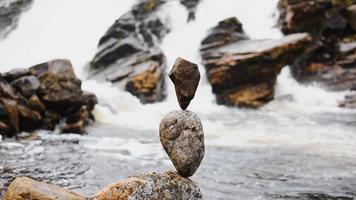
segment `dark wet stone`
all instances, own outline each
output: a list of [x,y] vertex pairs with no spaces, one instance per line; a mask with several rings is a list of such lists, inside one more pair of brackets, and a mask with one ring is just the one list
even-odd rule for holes
[[282,68],[289,64],[293,63],[295,58],[305,52],[310,44],[311,38],[308,34],[302,33],[290,35],[278,40],[251,40],[245,35],[240,22],[235,18],[229,18],[221,22],[209,32],[208,36],[203,40],[201,48],[201,53],[207,73],[208,79],[216,95],[217,103],[226,105],[257,108],[272,100],[274,96],[274,87],[276,79]]
[[353,6],[348,7],[347,12],[348,12],[347,16],[348,14],[348,22],[353,30],[356,31],[356,5],[351,5]]
[[161,143],[166,152],[174,165],[179,174],[184,177],[190,177],[195,173],[203,159],[205,150],[204,141],[204,137],[203,128],[200,120],[197,115],[190,111],[174,111],[165,116],[162,120],[160,124],[160,137]]
[[201,50],[206,50],[211,48],[215,48],[229,43],[236,42],[241,40],[245,40],[249,39],[249,38],[244,32],[242,23],[235,17],[231,17],[226,19],[219,22],[218,25],[209,30],[208,35],[207,37],[203,39],[201,47]]
[[[0,76],[0,109],[1,135],[12,136],[20,132],[25,131],[30,132],[40,128],[49,130],[53,130],[61,121],[64,122],[63,127],[63,132],[80,133],[84,133],[84,127],[93,119],[91,112],[97,103],[96,96],[91,93],[83,92],[81,88],[81,82],[76,76],[69,60],[61,59],[63,60],[55,60],[40,64],[32,67],[28,70],[13,70]],[[74,116],[80,116],[76,121],[72,120]],[[11,84],[6,80],[12,80]]]
[[186,60],[182,58],[177,58],[173,67],[170,73],[169,72],[169,76],[173,83],[174,83],[177,97],[180,107],[184,110],[186,110],[189,105],[191,101],[194,97],[199,84],[200,78],[200,74],[199,69],[197,65]]
[[82,93],[81,86],[81,81],[75,76],[73,68],[69,60],[61,59],[57,59],[59,60],[54,60],[34,66],[30,68],[31,73],[37,77],[41,84],[38,93],[40,98],[45,102],[46,106],[51,107],[55,110],[63,113],[67,113],[67,105],[71,105],[76,106],[80,108],[81,97]]
[[61,200],[85,200],[85,198],[75,193],[60,187],[47,183],[43,182],[39,182],[30,178],[26,177],[19,177],[14,180],[10,185],[5,195],[4,200]]
[[282,32],[286,34],[302,32],[308,32],[314,36],[318,36],[322,35],[327,32],[332,32],[346,28],[346,20],[343,13],[346,8],[352,4],[356,3],[354,0],[348,1],[342,1],[334,0],[336,1],[326,0],[310,0],[306,1],[302,0],[280,0],[278,6],[280,13],[279,23],[281,27]]
[[34,76],[24,76],[13,81],[11,84],[14,88],[24,96],[27,97],[29,97],[36,94],[40,86],[40,83],[38,79]]
[[1,75],[6,81],[10,83],[16,79],[17,79],[24,76],[31,75],[31,73],[28,69],[24,68],[15,68],[7,72],[1,74]]
[[114,23],[100,40],[98,50],[89,67],[89,77],[101,81],[109,81],[119,86],[119,88],[124,89],[140,99],[141,103],[152,103],[161,101],[165,98],[164,77],[164,73],[166,65],[165,57],[159,46],[163,38],[169,31],[168,26],[160,13],[161,6],[167,2],[163,0],[143,0],[133,6],[131,10],[123,15]]
[[303,56],[296,58],[295,62],[290,65],[292,70],[293,75],[298,81],[303,82],[316,81],[320,82],[330,89],[345,90],[352,88],[355,83],[353,80],[355,76],[356,45],[355,41],[356,33],[353,28],[354,20],[353,14],[356,2],[355,0],[347,1],[313,0],[304,1],[292,0],[280,0],[279,4],[280,16],[280,23],[282,31],[286,34],[298,32],[309,32],[313,37],[313,45],[305,52]]
[[180,176],[175,172],[169,171],[160,174],[158,173],[150,173],[131,177],[110,185],[91,198],[89,200],[132,200],[149,199],[172,200],[201,200],[203,199],[201,191],[199,187],[195,183],[188,179]]
[[7,36],[12,30],[16,28],[18,20],[23,12],[29,9],[32,4],[33,0],[1,0],[0,3],[0,40]]

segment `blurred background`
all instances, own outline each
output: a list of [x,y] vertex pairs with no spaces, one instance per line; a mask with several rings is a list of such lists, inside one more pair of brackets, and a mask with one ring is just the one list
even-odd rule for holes
[[302,1],[294,0],[107,0],[0,0],[0,71],[3,75],[14,68],[26,68],[55,59],[69,59],[78,78],[82,81],[81,88],[96,95],[97,103],[91,112],[95,122],[90,122],[82,135],[72,133],[62,134],[60,126],[52,130],[19,131],[16,137],[0,133],[0,189],[0,196],[13,178],[24,175],[52,182],[90,196],[107,184],[138,173],[174,169],[159,142],[159,121],[168,113],[179,108],[174,87],[168,76],[176,58],[181,57],[198,64],[202,77],[196,95],[189,108],[201,118],[203,124],[207,148],[203,162],[196,175],[191,178],[201,187],[205,199],[354,199],[356,195],[356,99],[354,90],[356,85],[356,1],[312,0]]

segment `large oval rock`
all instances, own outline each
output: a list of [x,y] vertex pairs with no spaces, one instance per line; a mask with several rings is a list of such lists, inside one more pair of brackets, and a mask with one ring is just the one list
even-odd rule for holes
[[199,166],[204,156],[205,149],[204,142],[204,136],[202,124],[198,116],[190,111],[174,111],[165,116],[162,120],[160,124],[160,139],[163,147],[177,170],[180,175],[184,177],[190,177],[195,173]]
[[84,200],[87,199],[73,192],[67,190],[63,188],[43,182],[39,182],[29,178],[25,177],[19,177],[14,180],[9,187],[5,195],[4,200]]
[[188,179],[180,176],[174,172],[169,171],[161,174],[155,173],[150,173],[129,178],[108,186],[90,199],[91,200],[141,200],[145,199],[150,200],[199,200],[203,199],[202,194],[199,187],[195,183]]

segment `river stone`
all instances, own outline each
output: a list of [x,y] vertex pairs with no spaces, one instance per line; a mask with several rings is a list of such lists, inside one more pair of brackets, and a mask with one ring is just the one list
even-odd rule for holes
[[160,138],[162,145],[175,167],[179,174],[184,177],[190,177],[195,173],[199,166],[204,156],[205,149],[204,144],[204,136],[202,124],[198,116],[190,111],[173,111],[167,115],[163,118],[160,124]]
[[193,182],[189,179],[180,176],[175,172],[169,171],[160,174],[156,173],[150,173],[142,175],[131,177],[127,179],[122,180],[114,184],[109,185],[97,194],[89,199],[91,200],[140,200],[144,199],[157,200],[199,200],[203,199],[202,194],[199,187]]
[[87,199],[75,193],[54,185],[42,182],[37,181],[26,177],[18,177],[11,183],[3,200],[82,200]]
[[186,110],[194,96],[200,81],[200,74],[199,69],[197,65],[186,60],[182,58],[177,58],[173,67],[169,75],[170,79],[171,79],[175,86],[176,93],[180,106],[183,110]]
[[34,76],[25,76],[15,80],[10,84],[16,89],[23,95],[26,97],[29,97],[35,94],[37,94],[36,93],[40,86],[40,83],[38,79]]

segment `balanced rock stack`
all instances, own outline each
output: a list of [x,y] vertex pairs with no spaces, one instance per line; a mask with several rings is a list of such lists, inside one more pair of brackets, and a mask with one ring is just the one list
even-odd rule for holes
[[192,176],[198,168],[204,156],[205,149],[204,144],[204,135],[201,121],[197,115],[190,111],[186,110],[194,96],[200,80],[200,74],[197,65],[183,59],[178,58],[169,76],[175,85],[177,97],[182,110],[178,111],[173,111],[163,118],[160,125],[160,137],[162,145],[176,168],[177,172],[172,171],[168,171],[160,173],[153,172],[134,176],[116,182],[107,186],[91,197],[85,197],[57,186],[24,177],[20,177],[14,180],[9,187],[5,195],[4,200],[27,200],[31,199],[42,200],[82,200],[86,199],[91,200],[140,200],[144,199],[151,200],[202,200],[203,196],[199,187],[192,181],[188,177]]
[[204,156],[205,149],[204,146],[204,135],[201,121],[197,115],[190,111],[186,110],[195,95],[200,79],[200,73],[197,65],[178,57],[169,75],[175,86],[177,96],[179,104],[182,110],[178,111],[174,111],[165,116],[160,123],[160,138],[162,145],[178,172],[183,177],[190,177],[196,172]]

